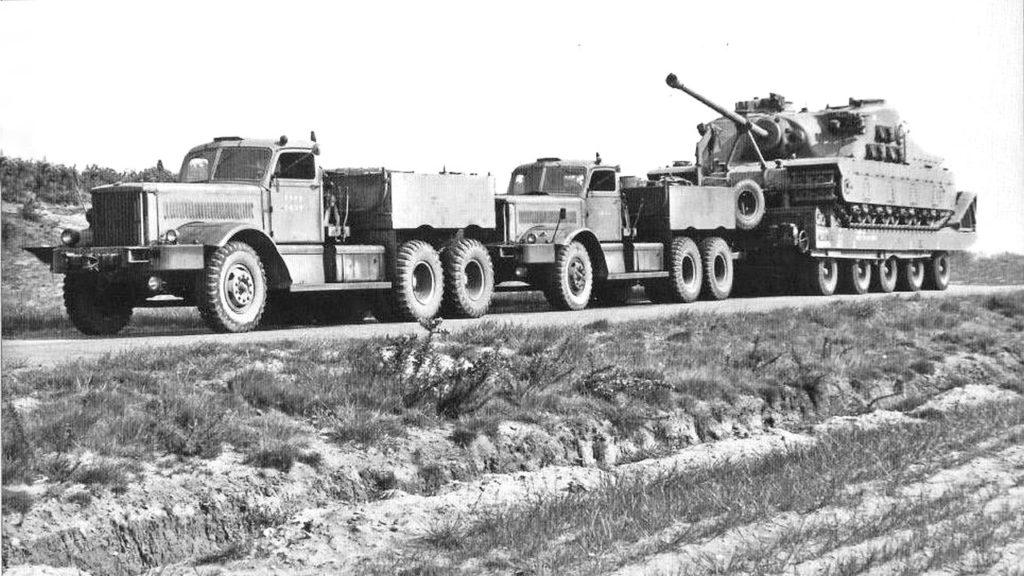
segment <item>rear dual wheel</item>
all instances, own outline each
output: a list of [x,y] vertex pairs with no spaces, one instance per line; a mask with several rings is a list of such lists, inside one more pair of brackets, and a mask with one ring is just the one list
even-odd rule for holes
[[494,290],[494,274],[492,261],[485,246],[477,240],[462,239],[451,242],[443,257],[445,285],[442,309],[445,315],[453,317],[476,318],[485,315],[490,305]]
[[665,280],[650,281],[645,284],[645,293],[653,303],[687,303],[695,301],[700,295],[704,276],[704,267],[702,263],[700,250],[697,245],[692,239],[685,237],[679,237],[674,239],[670,249],[669,262],[669,279]]
[[390,291],[377,293],[371,299],[370,306],[375,317],[381,322],[396,321],[420,321],[432,319],[438,314],[443,301],[444,274],[440,256],[434,247],[422,240],[411,240],[402,244],[397,251],[395,258],[395,272],[393,286]]
[[731,250],[724,239],[717,237],[708,237],[701,241],[699,248],[703,270],[703,294],[707,299],[720,300],[727,298],[732,290],[734,278],[734,269]]

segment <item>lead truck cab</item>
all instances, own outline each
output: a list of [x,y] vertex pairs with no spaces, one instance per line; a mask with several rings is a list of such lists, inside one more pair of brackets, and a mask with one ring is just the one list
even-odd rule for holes
[[[282,137],[276,141],[223,136],[191,149],[183,160],[178,183],[119,183],[92,189],[87,230],[64,230],[61,246],[27,248],[55,272],[65,274],[64,303],[74,325],[85,334],[114,334],[128,324],[133,308],[151,306],[196,306],[206,323],[216,331],[243,332],[258,326],[270,297],[310,292],[325,295],[325,316],[360,318],[369,300],[381,316],[411,320],[436,316],[445,293],[440,252],[454,243],[463,248],[481,228],[493,228],[493,177],[455,174],[415,174],[382,169],[369,171],[368,189],[356,189],[351,171],[323,171],[318,164],[319,147],[313,135],[308,142]],[[484,313],[478,308],[465,311],[454,294],[453,312]],[[463,286],[452,286],[447,292],[458,293]],[[360,191],[377,200],[368,202]],[[410,205],[394,205],[395,198]]]

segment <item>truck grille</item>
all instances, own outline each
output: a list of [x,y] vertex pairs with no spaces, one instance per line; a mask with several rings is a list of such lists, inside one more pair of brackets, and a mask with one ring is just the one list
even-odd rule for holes
[[94,241],[97,246],[136,246],[144,244],[142,225],[143,215],[142,190],[108,190],[101,193],[93,193],[94,229]]

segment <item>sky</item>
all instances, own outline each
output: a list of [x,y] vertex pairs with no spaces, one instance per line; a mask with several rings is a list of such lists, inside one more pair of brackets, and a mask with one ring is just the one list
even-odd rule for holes
[[1019,0],[826,2],[822,1],[611,2],[376,2],[372,3],[191,1],[77,2],[23,0],[0,2],[0,149],[7,156],[42,159],[80,167],[95,163],[124,170],[151,167],[159,159],[175,170],[188,148],[220,135],[305,138],[315,129],[325,167],[380,166],[403,170],[493,173],[502,190],[513,167],[539,157],[592,158],[595,153],[633,175],[693,156],[697,124],[717,115],[663,82],[674,71],[683,83],[730,108],[736,101],[780,92],[800,108],[845,104],[849,98],[886,98],[909,124],[911,138],[929,153],[944,157],[960,188],[979,196],[979,252],[1024,251],[1024,8]]

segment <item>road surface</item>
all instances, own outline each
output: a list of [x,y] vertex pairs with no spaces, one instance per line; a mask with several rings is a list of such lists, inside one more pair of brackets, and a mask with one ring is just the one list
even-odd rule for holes
[[[9,366],[50,366],[71,360],[96,358],[111,353],[140,348],[158,348],[198,344],[222,345],[291,340],[359,339],[417,333],[423,330],[417,323],[382,324],[366,322],[357,324],[316,327],[295,327],[238,334],[218,334],[202,331],[177,334],[145,335],[114,337],[51,339],[4,339],[0,345],[3,364]],[[588,324],[598,320],[617,322],[660,318],[686,312],[692,313],[725,314],[814,306],[840,301],[867,301],[884,298],[908,298],[916,295],[905,293],[894,294],[840,295],[828,297],[790,296],[768,296],[697,302],[690,304],[651,304],[646,302],[611,308],[597,308],[574,312],[552,311],[548,310],[524,312],[506,309],[479,319],[445,320],[443,327],[452,332],[482,322],[508,323],[525,326]],[[1024,290],[1024,286],[964,286],[956,285],[943,292],[919,292],[922,298],[993,294]]]

